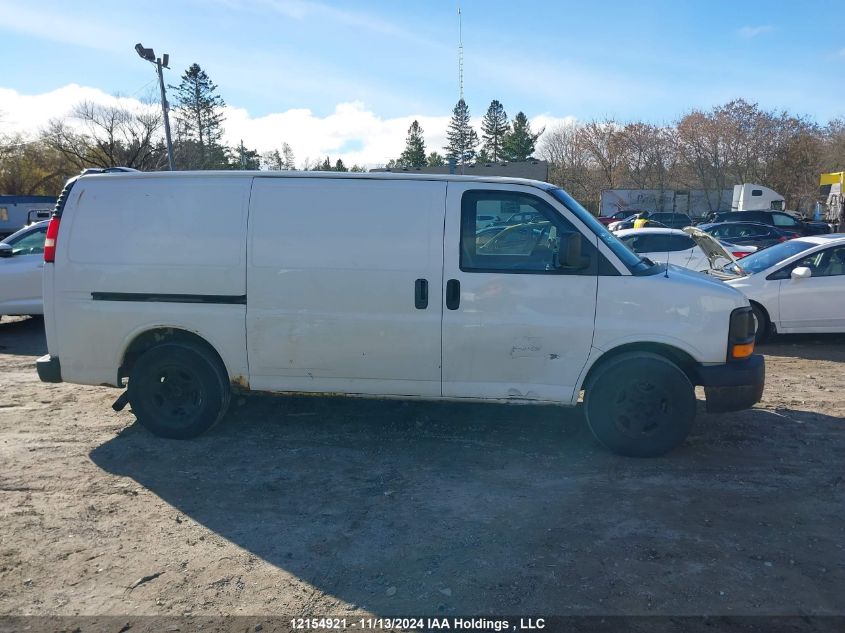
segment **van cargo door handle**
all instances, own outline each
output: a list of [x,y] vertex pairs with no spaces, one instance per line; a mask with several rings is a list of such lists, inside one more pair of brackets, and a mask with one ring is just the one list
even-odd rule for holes
[[455,310],[458,309],[460,302],[460,282],[456,279],[451,279],[447,281],[446,292],[446,307],[451,310]]
[[415,307],[418,309],[426,309],[428,306],[428,281],[425,279],[417,279],[415,282]]

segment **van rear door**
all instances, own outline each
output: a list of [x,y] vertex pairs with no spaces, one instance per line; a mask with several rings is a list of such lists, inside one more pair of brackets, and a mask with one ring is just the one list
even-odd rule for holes
[[258,177],[254,178],[249,215],[247,342],[251,389],[288,392],[338,392],[355,394],[440,396],[440,337],[443,234],[446,182],[374,179]]

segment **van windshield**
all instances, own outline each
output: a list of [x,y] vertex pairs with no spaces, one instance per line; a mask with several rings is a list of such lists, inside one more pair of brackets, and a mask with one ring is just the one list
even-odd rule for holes
[[579,203],[563,190],[559,188],[548,189],[549,194],[563,204],[591,230],[595,233],[600,240],[634,273],[641,273],[652,268],[655,264],[646,258],[642,258],[626,246],[588,211],[582,207]]

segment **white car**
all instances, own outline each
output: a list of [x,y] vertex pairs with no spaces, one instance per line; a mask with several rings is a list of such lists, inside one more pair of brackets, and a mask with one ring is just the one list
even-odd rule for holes
[[43,315],[42,289],[43,251],[48,221],[41,221],[28,226],[5,238],[0,244],[0,315]]
[[[721,243],[701,231],[689,231],[667,228],[623,229],[615,233],[618,239],[636,253],[657,263],[669,263],[701,272],[714,268],[718,268],[756,251],[756,247]],[[702,247],[704,240],[708,243]]]
[[741,291],[749,298],[757,324],[757,341],[761,341],[773,330],[779,333],[824,333],[845,332],[845,234],[828,234],[797,238],[760,251],[714,273],[729,285]]

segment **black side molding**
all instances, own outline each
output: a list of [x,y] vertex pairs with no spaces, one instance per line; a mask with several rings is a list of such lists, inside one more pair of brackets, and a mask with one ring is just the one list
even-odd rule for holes
[[177,303],[235,304],[245,305],[247,301],[247,295],[216,295],[182,294],[140,293],[98,292],[91,292],[92,300],[99,301],[157,302]]

